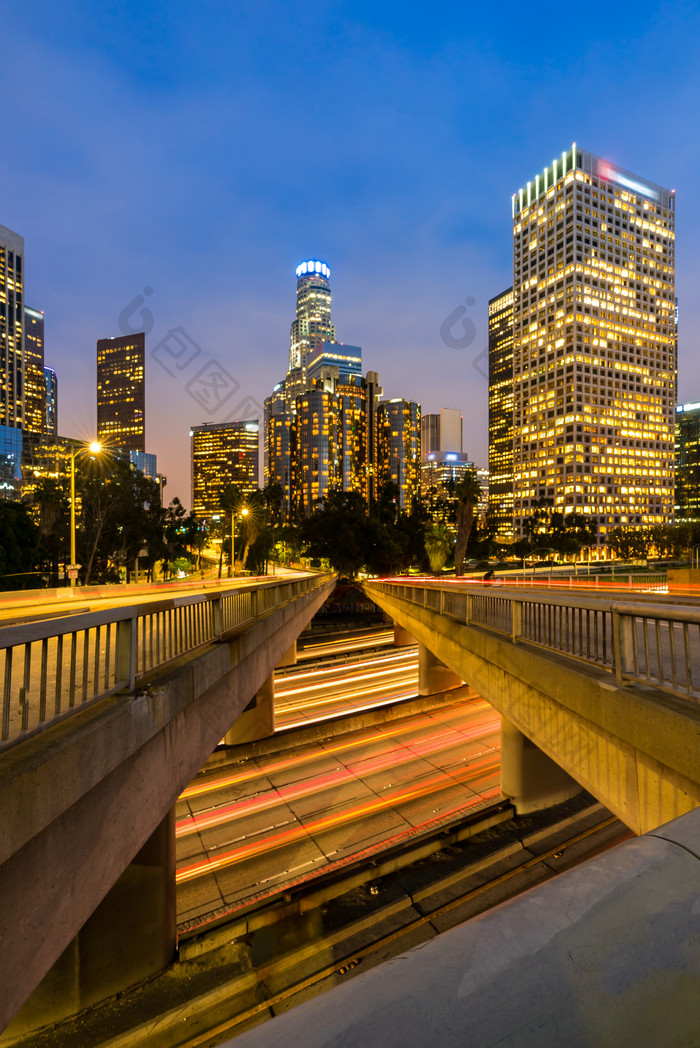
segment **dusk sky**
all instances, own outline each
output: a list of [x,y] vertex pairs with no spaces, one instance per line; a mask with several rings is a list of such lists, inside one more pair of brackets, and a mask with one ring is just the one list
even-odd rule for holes
[[[573,143],[677,192],[677,291],[680,313],[679,400],[700,401],[699,323],[700,250],[700,8],[686,3],[415,5],[348,2],[110,2],[28,0],[3,6],[3,136],[0,223],[25,236],[26,304],[46,312],[46,363],[59,373],[59,433],[91,439],[95,431],[96,340],[136,327],[143,307],[147,326],[147,447],[169,479],[165,494],[190,505],[189,426],[234,417],[250,418],[286,371],[298,262],[314,256],[329,263],[337,338],[363,348],[363,368],[379,371],[386,396],[418,400],[424,413],[454,406],[464,411],[465,448],[478,465],[487,465],[487,301],[512,283],[511,194]],[[235,393],[216,410],[197,401],[196,374],[214,360],[238,383]],[[179,373],[155,347],[176,327],[201,350]],[[462,307],[451,339],[440,335],[445,319]],[[141,295],[133,318],[123,311]]]

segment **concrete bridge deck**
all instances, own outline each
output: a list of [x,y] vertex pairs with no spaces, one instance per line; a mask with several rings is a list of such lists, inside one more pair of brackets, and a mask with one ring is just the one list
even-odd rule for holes
[[0,753],[0,806],[3,831],[0,837],[0,1031],[44,978],[25,1018],[33,1026],[44,1017],[67,1014],[160,970],[171,961],[175,946],[175,886],[174,807],[177,798],[233,724],[241,740],[272,728],[267,681],[333,587],[333,577],[314,574],[195,594],[0,629],[3,664],[3,747]]
[[638,834],[646,832],[700,805],[700,610],[694,601],[680,604],[671,597],[638,594],[594,596],[589,592],[557,592],[420,580],[398,579],[366,582],[365,591],[421,645],[423,661],[439,662],[495,707],[502,715],[502,789],[522,812],[563,799],[581,784]]

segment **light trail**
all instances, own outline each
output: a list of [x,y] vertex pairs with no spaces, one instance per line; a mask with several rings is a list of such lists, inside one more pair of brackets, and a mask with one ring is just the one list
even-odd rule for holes
[[[464,785],[481,777],[492,774],[500,769],[500,755],[499,759],[470,764],[461,775],[440,773],[421,785],[409,786],[367,803],[310,821],[304,824],[238,848],[212,859],[208,857],[198,862],[179,868],[176,874],[176,883],[181,884],[210,874],[246,860],[314,836],[327,830],[334,829],[401,804],[434,795],[457,784]],[[476,794],[472,805],[459,804],[452,813],[464,811],[492,796],[500,795],[500,783],[481,794]],[[440,812],[440,821],[450,813]],[[410,833],[416,830],[410,826]]]
[[[449,730],[386,755],[382,754],[362,760],[355,765],[350,764],[323,775],[311,778],[300,784],[272,789],[253,798],[235,802],[198,815],[190,815],[176,823],[176,837],[183,837],[260,811],[280,803],[285,803],[323,792],[358,778],[382,771],[389,771],[444,750],[447,738],[455,746],[483,735],[498,731],[500,718],[495,714],[489,718],[476,722],[467,731],[459,732]],[[479,753],[464,758],[464,762],[496,751],[496,747],[489,747]]]
[[352,660],[345,663],[331,665],[327,667],[299,672],[289,671],[276,678],[276,693],[281,694],[289,689],[285,689],[286,681],[295,684],[302,680],[310,680],[318,678],[326,678],[347,673],[348,669],[355,671],[367,667],[371,667],[400,662],[418,666],[418,652],[410,651],[393,654],[370,657],[361,661]]
[[[360,747],[365,747],[373,742],[385,742],[398,739],[438,720],[462,722],[464,717],[464,705],[413,716],[395,725],[383,724],[381,730],[377,727],[366,734],[342,743],[326,744],[322,749],[312,751],[304,755],[278,759],[271,758],[261,762],[255,768],[209,779],[202,782],[195,781],[180,795],[180,799],[184,800],[218,791],[223,788],[241,784],[266,775],[317,762],[321,756],[339,755]],[[483,700],[475,697],[468,704],[469,711],[485,709],[489,705]]]

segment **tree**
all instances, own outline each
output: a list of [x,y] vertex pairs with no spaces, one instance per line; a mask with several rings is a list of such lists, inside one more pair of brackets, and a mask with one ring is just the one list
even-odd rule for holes
[[25,588],[34,568],[38,535],[38,530],[31,518],[26,507],[15,502],[0,500],[0,589],[9,590]]
[[455,485],[457,534],[455,548],[455,572],[457,576],[462,575],[465,556],[468,542],[474,519],[474,511],[481,497],[481,487],[475,470],[468,470],[460,481]]
[[426,534],[424,542],[430,565],[431,572],[436,575],[440,574],[452,550],[454,539],[453,534],[448,531],[444,523],[433,524]]

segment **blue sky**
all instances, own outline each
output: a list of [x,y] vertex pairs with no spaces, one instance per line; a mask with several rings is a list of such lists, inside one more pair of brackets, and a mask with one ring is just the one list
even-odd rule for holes
[[[3,131],[0,222],[26,237],[26,303],[46,311],[46,361],[59,375],[59,427],[62,434],[92,436],[95,425],[95,339],[118,334],[128,304],[147,309],[147,444],[170,479],[165,496],[179,495],[189,507],[189,427],[260,403],[286,371],[297,262],[315,256],[329,263],[337,337],[363,347],[365,369],[379,370],[386,396],[418,399],[424,412],[458,406],[465,415],[465,448],[480,465],[487,461],[486,302],[511,283],[510,195],[572,142],[677,191],[677,289],[680,311],[679,399],[700,400],[699,326],[699,166],[700,10],[696,4],[628,3],[583,8],[558,4],[422,5],[347,3],[116,2],[28,2],[4,6]],[[179,372],[149,354],[176,327],[201,348],[195,360]],[[197,399],[196,371],[214,362],[227,370],[232,394],[220,408]],[[471,344],[453,349],[440,337],[443,321],[462,305],[474,326]]]

